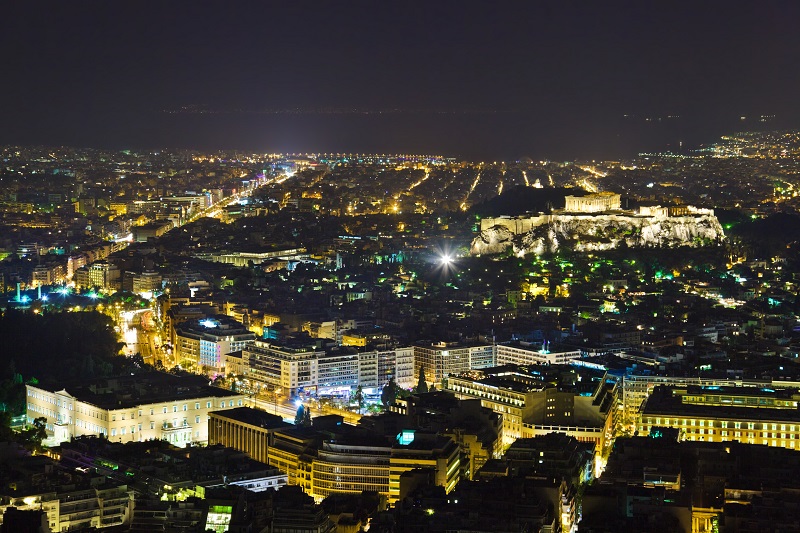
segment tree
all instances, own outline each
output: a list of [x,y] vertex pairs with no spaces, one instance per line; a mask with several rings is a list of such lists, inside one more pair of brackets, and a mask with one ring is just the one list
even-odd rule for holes
[[294,421],[294,424],[298,426],[303,425],[303,423],[305,419],[305,409],[304,407],[301,403],[298,407]]
[[393,376],[383,388],[381,392],[381,404],[387,407],[396,404],[396,399],[398,392],[398,388],[396,383]]
[[358,385],[356,389],[351,396],[351,402],[355,402],[357,404],[359,413],[362,411],[364,404],[364,395],[362,386]]
[[423,394],[428,392],[428,386],[425,377],[424,367],[420,364],[419,371],[418,382],[415,391],[418,394]]
[[302,422],[302,426],[305,427],[310,427],[312,426],[312,422],[310,408],[305,408]]
[[21,431],[18,438],[18,442],[29,451],[40,451],[42,448],[41,444],[43,440],[47,438],[46,425],[46,417],[39,417],[34,420],[32,424]]

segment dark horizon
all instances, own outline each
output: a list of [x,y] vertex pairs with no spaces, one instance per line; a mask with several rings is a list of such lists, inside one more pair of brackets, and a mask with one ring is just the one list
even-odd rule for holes
[[323,152],[434,153],[472,160],[514,160],[524,156],[559,160],[628,158],[641,151],[685,150],[737,131],[800,129],[800,112],[794,98],[800,91],[800,37],[792,25],[800,18],[800,6],[780,2],[734,5],[730,3],[673,3],[661,7],[624,1],[585,6],[463,2],[413,3],[350,2],[344,7],[323,3],[267,6],[255,3],[113,3],[88,2],[80,4],[10,5],[0,27],[0,42],[9,53],[3,68],[5,83],[0,86],[0,143],[125,149],[238,149],[256,152]]

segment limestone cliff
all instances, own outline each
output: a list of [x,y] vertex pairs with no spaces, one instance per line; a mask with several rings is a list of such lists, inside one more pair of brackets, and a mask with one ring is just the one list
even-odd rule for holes
[[517,234],[506,225],[496,225],[485,229],[472,241],[471,254],[496,254],[506,251],[510,246],[516,255],[523,256],[531,253],[539,255],[547,251],[553,252],[564,246],[580,251],[594,251],[614,249],[622,245],[634,248],[669,248],[681,246],[699,247],[717,243],[724,239],[724,232],[717,218],[711,214],[679,216],[647,216],[622,214],[578,215],[559,214],[538,217],[528,230]]

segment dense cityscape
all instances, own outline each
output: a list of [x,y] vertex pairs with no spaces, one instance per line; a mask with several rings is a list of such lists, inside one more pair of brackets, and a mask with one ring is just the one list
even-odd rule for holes
[[4,458],[2,503],[4,524],[24,524],[29,510],[53,532],[91,528],[112,531],[453,531],[750,531],[797,527],[797,478],[789,475],[800,459],[799,242],[800,133],[733,133],[710,145],[681,153],[648,153],[623,161],[461,161],[446,156],[395,154],[255,154],[232,152],[102,150],[7,146],[2,148],[2,305]]
[[800,3],[780,1],[562,2],[436,0],[318,2],[119,1],[4,2],[0,25],[0,533],[786,533],[800,531],[800,74]]

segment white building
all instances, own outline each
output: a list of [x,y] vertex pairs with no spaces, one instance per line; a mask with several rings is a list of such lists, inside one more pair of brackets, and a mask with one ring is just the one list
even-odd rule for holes
[[159,292],[162,290],[162,276],[158,272],[146,271],[139,274],[134,275],[132,281],[132,292],[139,294],[145,294]]
[[256,335],[247,329],[244,325],[225,315],[213,315],[215,316],[193,319],[182,323],[175,327],[175,347],[177,360],[183,367],[213,374],[225,373],[226,363],[225,359],[227,354],[243,350],[246,345],[254,341]]
[[50,490],[43,491],[39,489],[16,491],[14,496],[0,500],[0,529],[2,529],[2,517],[10,506],[22,511],[43,511],[47,519],[49,530],[55,532],[120,526],[130,522],[134,504],[133,491],[126,485],[109,481],[101,485],[80,487],[67,484],[59,485]]
[[50,388],[39,385],[27,385],[27,416],[29,423],[40,416],[46,418],[47,445],[53,446],[81,435],[102,435],[115,442],[143,441],[151,439],[166,440],[175,446],[184,447],[192,443],[205,443],[208,439],[208,412],[242,406],[245,396],[204,384],[205,379],[183,378],[164,373],[155,373],[106,380],[88,385],[77,385],[68,389]]
[[415,345],[413,349],[414,353],[415,377],[414,384],[421,365],[428,382],[439,383],[449,375],[460,374],[474,368],[483,368],[495,365],[495,347],[490,345],[469,346],[456,343],[437,342],[429,345]]
[[339,395],[348,393],[360,385],[364,389],[378,390],[392,377],[400,387],[411,387],[415,382],[413,349],[409,347],[386,350],[355,349],[351,347],[341,346],[326,350],[303,344],[295,345],[279,345],[257,340],[242,349],[242,377],[271,390],[281,389],[282,394],[289,396],[297,395],[301,390],[306,393],[325,395]]
[[514,342],[516,343],[503,344],[497,345],[496,358],[496,365],[514,364],[523,366],[535,364],[567,364],[573,360],[580,359],[582,353],[578,350],[574,350],[561,352],[551,352],[546,345],[542,347],[525,342]]

